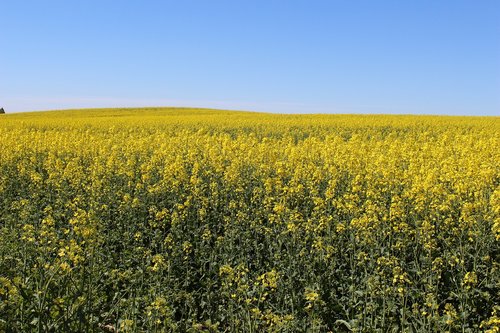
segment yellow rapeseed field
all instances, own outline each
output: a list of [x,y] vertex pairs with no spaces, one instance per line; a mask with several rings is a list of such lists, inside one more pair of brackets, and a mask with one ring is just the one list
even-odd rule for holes
[[281,115],[196,109],[155,108],[64,111],[0,115],[0,332],[500,332],[500,117],[464,117],[352,115]]

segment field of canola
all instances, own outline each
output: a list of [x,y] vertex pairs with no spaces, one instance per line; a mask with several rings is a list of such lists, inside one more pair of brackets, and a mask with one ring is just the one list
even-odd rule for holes
[[500,332],[500,117],[375,116],[363,115],[277,115],[239,112],[173,108],[169,109],[82,110],[1,115],[0,124],[0,332]]

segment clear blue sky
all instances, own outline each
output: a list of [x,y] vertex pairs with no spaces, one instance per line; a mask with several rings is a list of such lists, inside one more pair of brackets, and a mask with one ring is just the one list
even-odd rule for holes
[[55,0],[33,1],[1,0],[0,7],[0,103],[7,111],[19,111],[87,107],[134,106],[198,106],[276,112],[305,113],[403,113],[500,115],[500,1],[496,0],[317,0],[255,0],[249,1],[187,0],[167,1]]

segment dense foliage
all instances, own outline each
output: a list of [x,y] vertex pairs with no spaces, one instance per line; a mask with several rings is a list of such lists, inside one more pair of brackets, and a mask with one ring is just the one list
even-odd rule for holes
[[145,109],[137,110],[89,110],[5,115],[0,121],[0,332],[330,332],[498,332],[500,324],[500,174],[499,118],[459,117],[318,115],[300,116],[185,109]]

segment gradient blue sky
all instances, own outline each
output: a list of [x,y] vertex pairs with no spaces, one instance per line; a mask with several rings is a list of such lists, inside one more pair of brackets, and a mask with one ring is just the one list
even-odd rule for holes
[[190,106],[298,113],[406,113],[488,115],[500,115],[500,0],[352,0],[304,1],[242,0],[115,1],[105,0],[66,1],[43,0],[35,1],[1,0],[0,6],[0,104],[7,112],[65,108],[131,106]]

